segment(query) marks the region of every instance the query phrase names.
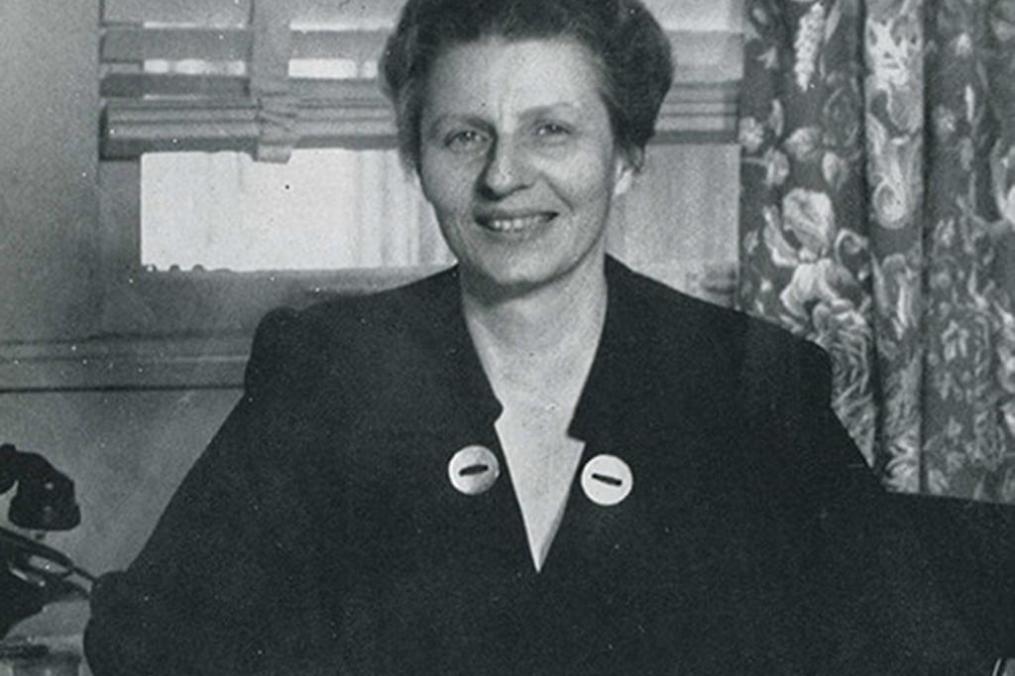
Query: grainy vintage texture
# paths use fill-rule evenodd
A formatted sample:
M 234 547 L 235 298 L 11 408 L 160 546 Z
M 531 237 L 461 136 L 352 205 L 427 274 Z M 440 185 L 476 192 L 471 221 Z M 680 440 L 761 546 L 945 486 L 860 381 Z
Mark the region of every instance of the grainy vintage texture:
M 744 88 L 741 105 L 742 182 L 740 232 L 740 306 L 750 313 L 776 321 L 830 349 L 835 361 L 835 409 L 886 485 L 891 489 L 1015 503 L 1015 316 L 1012 312 L 1011 254 L 1015 238 L 1015 3 L 968 0 L 831 0 L 784 2 L 753 0 L 747 6 Z

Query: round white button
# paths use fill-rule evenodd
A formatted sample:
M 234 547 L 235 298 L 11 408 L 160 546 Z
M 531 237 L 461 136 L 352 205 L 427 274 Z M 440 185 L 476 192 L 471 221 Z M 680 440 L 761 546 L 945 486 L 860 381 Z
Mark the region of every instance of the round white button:
M 483 446 L 477 445 L 470 445 L 459 450 L 451 459 L 448 465 L 448 476 L 455 489 L 467 495 L 478 495 L 491 488 L 499 476 L 500 470 L 498 459 L 491 450 Z
M 622 501 L 631 493 L 633 486 L 633 475 L 626 462 L 615 456 L 603 454 L 590 459 L 582 471 L 581 484 L 586 496 L 593 502 L 599 505 L 608 506 L 616 505 Z

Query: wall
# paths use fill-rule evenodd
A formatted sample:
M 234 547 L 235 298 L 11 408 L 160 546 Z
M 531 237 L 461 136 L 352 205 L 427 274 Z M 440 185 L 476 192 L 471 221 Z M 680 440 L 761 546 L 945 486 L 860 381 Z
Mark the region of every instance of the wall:
M 99 0 L 5 0 L 0 6 L 0 117 L 0 277 L 0 338 L 21 340 L 65 337 L 91 325 L 97 299 L 94 291 L 97 197 L 96 192 L 98 111 L 97 64 L 98 32 Z M 24 302 L 45 297 L 46 302 Z
M 238 398 L 238 390 L 199 390 L 189 391 L 30 393 L 0 395 L 0 438 L 24 450 L 40 452 L 75 480 L 77 496 L 82 512 L 82 524 L 72 531 L 47 534 L 45 542 L 71 555 L 80 566 L 95 574 L 125 567 L 139 551 L 174 490 Z M 87 614 L 82 604 L 57 604 L 18 627 L 16 633 L 63 636 L 81 633 Z M 10 494 L 0 499 L 0 523 L 5 523 Z
M 730 299 L 713 297 L 697 286 L 697 279 L 711 265 L 722 262 L 732 267 L 737 258 L 736 243 L 738 200 L 739 150 L 735 145 L 650 145 L 646 158 L 646 165 L 630 193 L 622 197 L 623 203 L 614 210 L 609 249 L 633 268 L 682 290 L 728 304 Z
M 8 343 L 58 341 L 87 336 L 95 328 L 99 288 L 97 269 L 98 58 L 99 0 L 3 0 L 0 11 L 0 213 L 0 340 Z M 45 541 L 71 554 L 84 568 L 97 573 L 125 566 L 139 550 L 176 485 L 234 403 L 239 392 L 227 390 L 196 391 L 52 392 L 0 394 L 0 442 L 12 442 L 21 449 L 41 452 L 75 479 L 84 522 L 74 531 L 48 535 Z M 55 606 L 16 629 L 17 633 L 59 635 L 79 633 L 87 616 L 83 603 Z M 0 523 L 7 524 L 8 495 L 0 499 Z

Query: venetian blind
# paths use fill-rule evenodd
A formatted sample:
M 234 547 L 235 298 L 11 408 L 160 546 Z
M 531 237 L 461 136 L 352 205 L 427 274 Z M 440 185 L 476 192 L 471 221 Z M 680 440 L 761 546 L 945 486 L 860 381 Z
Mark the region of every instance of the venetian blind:
M 124 159 L 155 151 L 242 150 L 264 160 L 285 161 L 295 147 L 385 148 L 394 146 L 392 115 L 375 82 L 376 61 L 402 0 L 351 2 L 344 0 L 235 0 L 228 2 L 198 0 L 107 0 L 103 12 L 100 54 L 103 118 L 101 150 L 104 159 Z M 736 2 L 656 1 L 652 4 L 670 32 L 677 63 L 676 80 L 661 113 L 656 142 L 711 143 L 733 141 L 741 51 Z

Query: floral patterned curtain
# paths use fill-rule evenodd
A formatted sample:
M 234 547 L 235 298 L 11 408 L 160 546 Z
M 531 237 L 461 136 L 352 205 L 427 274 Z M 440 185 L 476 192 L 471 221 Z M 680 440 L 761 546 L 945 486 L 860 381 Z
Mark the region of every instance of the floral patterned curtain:
M 834 408 L 875 470 L 890 489 L 1015 503 L 1015 188 L 1015 0 L 747 0 L 744 80 L 739 133 L 742 152 L 738 305 L 747 312 L 779 323 L 829 349 L 834 363 Z

